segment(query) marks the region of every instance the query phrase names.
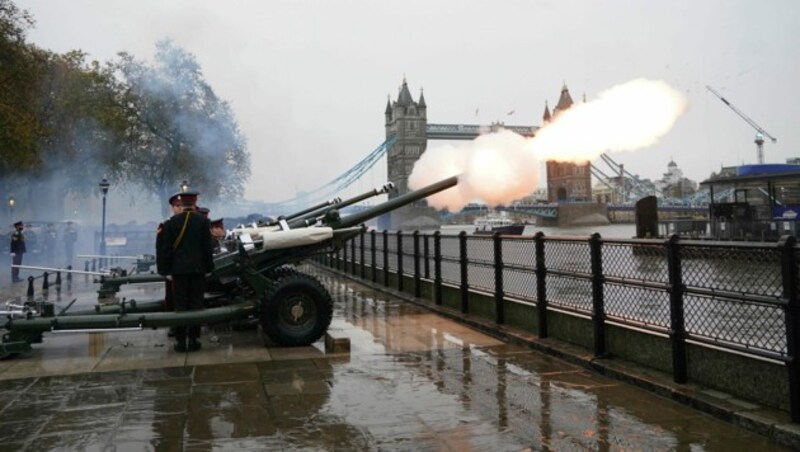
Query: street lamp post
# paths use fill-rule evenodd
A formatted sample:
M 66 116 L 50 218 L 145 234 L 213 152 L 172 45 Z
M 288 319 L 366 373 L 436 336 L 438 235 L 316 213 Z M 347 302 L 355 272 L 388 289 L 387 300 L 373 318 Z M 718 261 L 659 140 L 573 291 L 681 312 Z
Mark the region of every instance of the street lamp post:
M 110 184 L 104 177 L 99 184 L 100 189 L 102 193 L 102 223 L 101 234 L 100 255 L 104 257 L 100 257 L 101 266 L 102 268 L 105 260 L 106 250 L 105 228 L 106 226 L 106 196 L 110 186 Z
M 14 214 L 15 198 L 11 195 L 8 199 L 9 212 L 10 218 L 13 223 L 14 220 Z

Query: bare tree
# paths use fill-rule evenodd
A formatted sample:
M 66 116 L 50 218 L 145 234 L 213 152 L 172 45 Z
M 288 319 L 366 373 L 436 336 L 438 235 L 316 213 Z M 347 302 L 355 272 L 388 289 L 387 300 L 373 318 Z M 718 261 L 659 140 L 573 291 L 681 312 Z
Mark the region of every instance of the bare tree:
M 188 179 L 193 188 L 201 191 L 204 199 L 211 200 L 220 198 L 241 196 L 246 181 L 249 176 L 249 152 L 229 105 L 218 98 L 203 76 L 201 69 L 194 56 L 167 40 L 158 43 L 154 64 L 149 65 L 124 52 L 110 66 L 118 80 L 117 93 L 117 104 L 125 113 L 127 123 L 124 132 L 116 139 L 122 151 L 122 158 L 112 167 L 117 177 L 142 186 L 162 201 L 163 214 L 167 214 L 166 200 L 176 191 L 181 180 Z

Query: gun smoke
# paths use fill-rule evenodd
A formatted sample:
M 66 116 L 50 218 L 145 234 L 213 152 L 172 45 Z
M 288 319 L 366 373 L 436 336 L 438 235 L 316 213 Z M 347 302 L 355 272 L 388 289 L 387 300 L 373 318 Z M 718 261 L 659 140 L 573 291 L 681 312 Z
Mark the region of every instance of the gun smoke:
M 460 210 L 468 203 L 477 201 L 493 206 L 509 203 L 532 193 L 539 185 L 539 166 L 542 161 L 553 160 L 579 163 L 594 159 L 605 151 L 632 151 L 653 146 L 672 128 L 678 118 L 687 110 L 688 102 L 685 96 L 664 82 L 655 80 L 636 79 L 601 92 L 595 100 L 575 105 L 559 114 L 549 123 L 537 131 L 533 138 L 525 138 L 507 130 L 483 135 L 470 142 L 457 145 L 445 144 L 426 151 L 416 163 L 409 179 L 409 188 L 416 189 L 453 175 L 460 174 L 458 186 L 428 198 L 428 204 L 439 209 Z

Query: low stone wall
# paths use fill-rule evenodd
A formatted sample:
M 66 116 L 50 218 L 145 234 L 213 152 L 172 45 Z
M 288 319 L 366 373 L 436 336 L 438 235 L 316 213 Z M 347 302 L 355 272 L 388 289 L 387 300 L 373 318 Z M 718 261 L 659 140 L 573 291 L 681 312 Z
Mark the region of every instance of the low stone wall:
M 552 219 L 548 218 L 540 218 L 538 224 L 548 227 L 565 227 L 581 225 L 582 226 L 605 224 L 609 224 L 607 205 L 598 203 L 588 203 L 584 204 L 559 204 L 557 208 L 557 217 Z M 594 218 L 598 221 L 588 221 L 582 222 L 582 219 L 590 220 Z

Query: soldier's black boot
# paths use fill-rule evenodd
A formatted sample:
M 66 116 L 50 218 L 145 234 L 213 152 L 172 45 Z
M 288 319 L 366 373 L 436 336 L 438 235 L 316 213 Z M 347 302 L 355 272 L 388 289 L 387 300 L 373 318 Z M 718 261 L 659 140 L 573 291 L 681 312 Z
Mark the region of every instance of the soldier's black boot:
M 188 351 L 186 342 L 181 340 L 177 340 L 173 348 L 177 352 L 186 352 Z
M 175 330 L 175 336 L 176 342 L 174 346 L 174 350 L 178 352 L 186 352 L 187 348 L 186 333 L 184 328 L 178 327 Z
M 202 343 L 196 338 L 190 338 L 186 347 L 188 352 L 192 352 L 195 351 L 200 350 L 202 346 Z

